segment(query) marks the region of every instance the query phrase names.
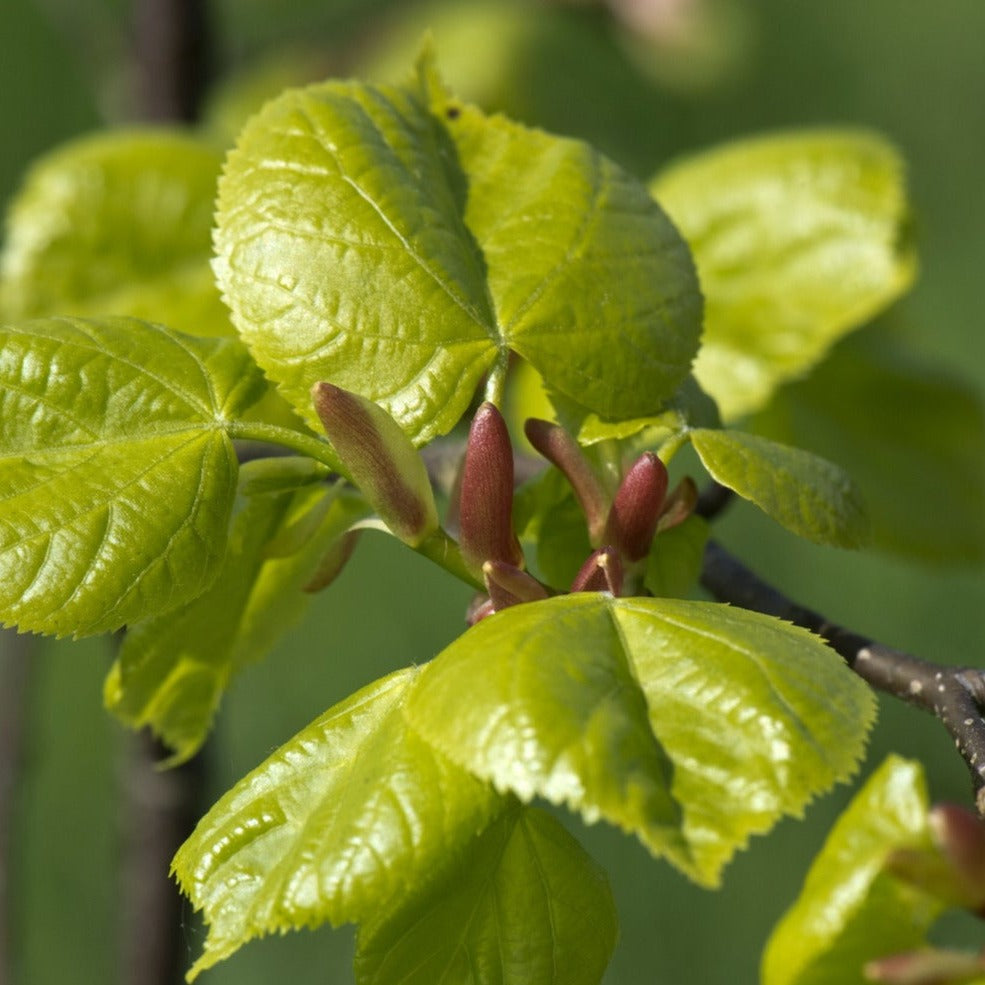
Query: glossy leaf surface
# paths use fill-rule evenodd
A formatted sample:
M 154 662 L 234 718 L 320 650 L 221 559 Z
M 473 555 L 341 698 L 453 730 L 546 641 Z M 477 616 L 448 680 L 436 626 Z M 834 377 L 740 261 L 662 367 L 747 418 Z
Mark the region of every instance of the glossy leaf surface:
M 383 405 L 418 445 L 450 429 L 464 413 L 480 381 L 492 367 L 503 372 L 510 349 L 522 355 L 554 386 L 602 413 L 621 415 L 655 412 L 686 375 L 699 341 L 701 303 L 691 259 L 680 237 L 640 184 L 587 145 L 525 128 L 450 100 L 435 80 L 425 77 L 402 88 L 334 82 L 288 93 L 269 104 L 246 127 L 220 181 L 216 271 L 236 324 L 260 364 L 299 411 L 313 423 L 308 388 L 322 378 Z
M 557 820 L 539 809 L 513 806 L 471 843 L 445 878 L 425 886 L 393 911 L 385 911 L 359 928 L 355 976 L 359 985 L 433 985 L 436 981 L 472 985 L 598 985 L 617 938 L 617 918 L 605 875 Z
M 324 552 L 366 509 L 359 504 L 335 497 L 321 489 L 307 489 L 293 495 L 253 496 L 235 519 L 222 569 L 213 587 L 180 610 L 137 624 L 128 631 L 104 688 L 104 702 L 115 715 L 134 729 L 147 725 L 175 752 L 169 763 L 178 764 L 196 753 L 208 733 L 216 709 L 233 675 L 246 664 L 265 655 L 274 642 L 300 618 L 311 596 L 301 590 L 313 575 Z M 302 510 L 317 515 L 295 552 L 283 557 L 269 557 L 269 547 L 288 531 Z
M 220 299 L 210 265 L 214 199 L 223 154 L 216 147 L 178 131 L 136 130 L 102 134 L 71 142 L 36 163 L 12 205 L 8 219 L 8 236 L 0 261 L 5 316 L 15 318 L 43 315 L 127 315 L 150 319 L 197 336 L 233 335 L 229 316 Z
M 886 760 L 861 789 L 836 824 L 811 867 L 799 897 L 774 930 L 763 957 L 762 985 L 864 985 L 868 980 L 861 971 L 867 961 L 920 946 L 943 905 L 929 895 L 898 880 L 885 871 L 886 858 L 895 847 L 929 847 L 930 836 L 927 824 L 927 797 L 920 765 L 894 756 Z
M 865 332 L 842 343 L 808 379 L 784 387 L 755 423 L 756 429 L 771 438 L 809 447 L 845 465 L 865 497 L 871 519 L 873 545 L 916 560 L 974 563 L 985 556 L 985 408 L 970 383 L 899 352 L 896 340 Z
M 652 191 L 680 228 L 695 255 L 706 300 L 705 334 L 694 372 L 704 388 L 717 399 L 726 420 L 761 408 L 779 383 L 800 375 L 816 363 L 839 337 L 857 327 L 904 292 L 913 280 L 915 265 L 909 234 L 902 163 L 894 149 L 878 136 L 862 131 L 818 131 L 774 135 L 730 144 L 673 164 L 653 180 Z
M 36 632 L 83 635 L 108 631 L 181 605 L 205 590 L 215 577 L 225 549 L 227 527 L 236 487 L 237 463 L 225 427 L 263 392 L 264 383 L 243 346 L 233 341 L 196 339 L 131 319 L 48 319 L 0 327 L 0 620 Z
M 601 817 L 635 834 L 655 854 L 664 855 L 699 882 L 714 885 L 725 862 L 752 834 L 767 831 L 782 814 L 798 814 L 813 796 L 852 774 L 874 711 L 870 692 L 818 638 L 774 619 L 712 603 L 575 594 L 510 608 L 477 624 L 424 669 L 407 705 L 411 723 L 433 744 L 474 773 L 527 800 L 536 795 L 571 806 L 591 822 Z
M 176 855 L 173 868 L 184 891 L 203 912 L 210 929 L 203 954 L 191 971 L 193 976 L 232 953 L 250 939 L 273 932 L 365 920 L 421 884 L 490 822 L 501 804 L 492 791 L 433 750 L 406 726 L 400 704 L 417 671 L 407 668 L 366 687 L 318 718 L 228 792 L 208 813 Z
M 697 429 L 690 434 L 692 444 L 712 478 L 753 502 L 772 518 L 793 532 L 814 542 L 848 548 L 858 548 L 867 541 L 868 521 L 859 493 L 849 477 L 837 466 L 808 452 L 777 443 L 761 437 L 737 431 Z

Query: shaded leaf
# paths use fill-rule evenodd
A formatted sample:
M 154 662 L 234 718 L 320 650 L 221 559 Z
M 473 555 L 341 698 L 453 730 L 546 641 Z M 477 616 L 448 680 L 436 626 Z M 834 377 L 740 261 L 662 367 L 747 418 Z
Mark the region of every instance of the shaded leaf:
M 762 408 L 778 384 L 801 375 L 822 358 L 831 344 L 892 302 L 910 286 L 915 272 L 902 163 L 894 149 L 876 134 L 849 130 L 818 130 L 771 135 L 725 145 L 680 161 L 657 175 L 650 188 L 675 221 L 694 253 L 706 299 L 705 333 L 694 371 L 702 386 L 717 399 L 726 420 Z
M 545 812 L 527 806 L 508 810 L 474 841 L 443 879 L 424 887 L 393 911 L 383 911 L 360 928 L 355 972 L 359 985 L 433 985 L 436 981 L 477 985 L 598 985 L 617 938 L 617 917 L 605 875 L 564 828 Z
M 366 510 L 364 506 L 319 489 L 307 489 L 297 493 L 252 497 L 235 519 L 222 571 L 210 589 L 182 609 L 135 625 L 128 631 L 103 689 L 106 707 L 133 729 L 148 725 L 174 752 L 170 766 L 186 760 L 197 751 L 209 732 L 215 711 L 233 675 L 246 664 L 261 657 L 302 615 L 311 597 L 302 590 L 317 569 L 321 556 Z M 317 522 L 295 552 L 284 558 L 271 558 L 267 551 L 300 509 L 317 513 Z M 325 499 L 325 509 L 315 511 Z
M 686 597 L 695 587 L 701 572 L 705 546 L 709 536 L 709 525 L 702 517 L 693 515 L 680 524 L 659 533 L 655 539 L 648 557 L 644 577 L 644 585 L 649 592 L 658 597 Z
M 222 157 L 220 149 L 177 130 L 114 131 L 73 141 L 36 162 L 9 210 L 7 240 L 0 258 L 0 274 L 7 317 L 16 318 L 43 315 L 127 315 L 155 320 L 196 336 L 234 335 L 227 311 L 221 302 L 210 265 L 214 201 Z
M 36 632 L 83 635 L 109 631 L 188 602 L 212 584 L 222 558 L 236 485 L 237 465 L 232 445 L 224 429 L 263 392 L 264 382 L 245 349 L 234 341 L 196 339 L 131 319 L 48 319 L 0 327 L 0 620 Z
M 899 352 L 899 344 L 867 332 L 841 343 L 810 377 L 780 390 L 773 402 L 755 421 L 756 429 L 771 438 L 803 446 L 843 463 L 862 491 L 870 513 L 874 546 L 918 560 L 973 563 L 985 558 L 985 415 L 981 398 L 967 382 Z
M 857 490 L 848 475 L 835 465 L 811 453 L 739 431 L 696 429 L 690 433 L 691 442 L 712 478 L 754 503 L 768 515 L 791 531 L 814 542 L 848 548 L 861 547 L 868 538 L 868 518 Z
M 799 898 L 776 926 L 763 955 L 761 985 L 864 985 L 863 965 L 870 960 L 921 945 L 943 905 L 928 894 L 896 879 L 885 871 L 888 854 L 899 847 L 931 848 L 927 819 L 928 804 L 922 769 L 918 764 L 891 755 L 869 779 L 837 821 L 809 871 Z
M 527 801 L 536 794 L 578 810 L 589 822 L 601 817 L 635 834 L 654 854 L 666 856 L 698 882 L 715 884 L 723 865 L 751 834 L 765 832 L 782 814 L 798 814 L 812 797 L 854 771 L 874 709 L 871 694 L 831 650 L 809 633 L 765 616 L 711 603 L 576 594 L 512 607 L 477 624 L 425 668 L 409 699 L 406 711 L 415 728 L 438 748 L 477 775 Z
M 655 412 L 686 375 L 697 347 L 701 305 L 693 267 L 684 243 L 642 186 L 587 145 L 525 128 L 450 100 L 434 79 L 423 79 L 402 88 L 333 82 L 285 93 L 248 123 L 220 181 L 216 271 L 236 324 L 262 367 L 299 411 L 313 423 L 308 388 L 322 378 L 383 405 L 418 445 L 448 430 L 459 420 L 487 371 L 504 371 L 510 349 L 522 355 L 555 387 L 612 416 Z
M 227 793 L 202 820 L 173 860 L 173 872 L 197 909 L 202 909 L 209 929 L 204 952 L 191 970 L 190 979 L 232 953 L 248 940 L 274 932 L 370 919 L 385 905 L 418 887 L 450 856 L 463 849 L 499 810 L 499 800 L 489 789 L 433 750 L 406 726 L 401 710 L 404 695 L 418 671 L 406 668 L 367 686 L 315 720 Z

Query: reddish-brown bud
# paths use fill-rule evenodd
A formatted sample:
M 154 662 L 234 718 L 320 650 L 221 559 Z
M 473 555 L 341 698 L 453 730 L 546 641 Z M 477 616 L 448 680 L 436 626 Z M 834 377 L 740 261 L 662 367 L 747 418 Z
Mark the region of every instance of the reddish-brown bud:
M 481 572 L 485 561 L 496 561 L 519 567 L 523 564 L 522 552 L 513 528 L 512 517 L 514 470 L 512 445 L 504 419 L 494 404 L 487 402 L 482 404 L 476 413 L 471 426 L 461 476 L 458 521 L 460 550 L 467 565 L 476 575 Z
M 956 985 L 980 978 L 985 969 L 985 963 L 981 954 L 955 952 L 935 949 L 926 949 L 891 956 L 867 963 L 864 968 L 864 974 L 868 980 L 886 985 Z
M 978 816 L 962 806 L 954 804 L 941 804 L 935 806 L 929 813 L 929 823 L 936 842 L 953 868 L 967 895 L 966 905 L 975 910 L 985 907 L 985 825 Z
M 685 476 L 667 497 L 658 517 L 656 532 L 659 533 L 677 526 L 691 516 L 697 504 L 698 496 L 698 489 L 692 478 Z
M 327 435 L 343 466 L 371 505 L 394 534 L 415 548 L 438 530 L 439 524 L 433 493 L 424 463 L 408 437 L 388 413 L 372 401 L 326 382 L 319 382 L 312 389 L 313 403 Z
M 355 549 L 361 532 L 360 530 L 351 530 L 346 532 L 333 542 L 322 557 L 315 572 L 302 589 L 306 592 L 313 593 L 321 590 L 331 585 L 344 568 Z
M 621 595 L 623 576 L 622 565 L 617 553 L 613 547 L 605 546 L 594 551 L 579 571 L 571 586 L 570 592 L 608 592 L 615 596 Z
M 608 516 L 605 529 L 605 540 L 613 545 L 620 555 L 631 562 L 640 560 L 648 554 L 656 529 L 665 498 L 668 484 L 668 476 L 666 468 L 654 452 L 644 452 L 625 476 L 617 492 Z
M 486 561 L 482 567 L 483 578 L 495 611 L 517 604 L 541 600 L 548 598 L 548 593 L 542 584 L 526 572 L 512 565 L 497 561 Z
M 603 536 L 610 499 L 602 483 L 575 439 L 561 427 L 548 421 L 532 418 L 525 422 L 525 433 L 531 445 L 563 474 L 571 485 L 586 518 L 590 542 L 594 546 L 600 546 Z

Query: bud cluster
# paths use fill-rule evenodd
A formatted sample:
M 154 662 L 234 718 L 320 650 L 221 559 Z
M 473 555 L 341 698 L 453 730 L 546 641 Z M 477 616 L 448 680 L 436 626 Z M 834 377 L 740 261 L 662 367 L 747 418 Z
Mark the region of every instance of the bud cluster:
M 635 581 L 657 534 L 684 521 L 694 509 L 698 493 L 691 479 L 685 479 L 668 495 L 668 471 L 657 455 L 646 451 L 627 470 L 612 493 L 573 436 L 562 427 L 544 420 L 527 420 L 524 430 L 531 444 L 566 477 L 583 512 L 592 550 L 570 587 L 570 592 L 599 591 L 621 596 Z M 527 571 L 523 552 L 513 524 L 514 462 L 512 443 L 503 416 L 491 402 L 482 403 L 473 419 L 451 509 L 457 518 L 460 562 L 468 578 L 485 586 L 486 594 L 478 599 L 469 613 L 470 624 L 509 606 L 547 598 L 551 591 Z M 416 549 L 425 549 L 435 538 L 442 539 L 442 549 L 456 547 L 439 524 L 432 488 L 424 463 L 408 437 L 388 413 L 372 401 L 323 381 L 311 390 L 315 409 L 342 465 L 384 523 L 399 538 Z M 335 575 L 353 547 L 351 538 L 329 557 L 315 584 Z

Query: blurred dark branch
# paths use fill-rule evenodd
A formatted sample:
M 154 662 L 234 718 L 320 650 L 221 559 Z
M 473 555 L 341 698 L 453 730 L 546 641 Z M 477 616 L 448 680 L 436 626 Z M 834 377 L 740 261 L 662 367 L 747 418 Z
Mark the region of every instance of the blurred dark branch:
M 204 805 L 205 769 L 202 756 L 172 770 L 161 772 L 156 765 L 167 756 L 167 750 L 147 734 L 134 738 L 125 769 L 123 814 L 125 839 L 121 884 L 122 906 L 121 982 L 125 985 L 176 985 L 183 980 L 182 901 L 169 876 L 170 860 L 188 835 Z M 133 53 L 139 114 L 145 121 L 190 123 L 198 118 L 211 67 L 210 34 L 205 0 L 135 0 L 133 8 Z
M 900 651 L 827 620 L 824 616 L 791 600 L 760 578 L 713 540 L 706 547 L 701 583 L 717 599 L 743 608 L 774 616 L 816 633 L 844 658 L 849 667 L 876 689 L 932 714 L 939 719 L 954 741 L 970 772 L 979 814 L 985 815 L 985 672 L 975 668 L 940 665 Z
M 13 856 L 13 835 L 17 794 L 25 747 L 31 657 L 37 640 L 32 636 L 18 635 L 13 630 L 0 630 L 0 985 L 14 985 L 13 940 L 10 867 Z
M 205 0 L 136 0 L 134 7 L 134 64 L 138 102 L 137 111 L 144 120 L 158 122 L 193 122 L 198 118 L 204 93 L 211 70 L 211 53 L 209 26 Z

